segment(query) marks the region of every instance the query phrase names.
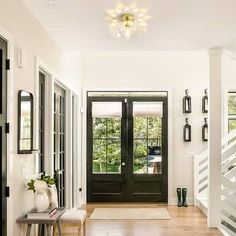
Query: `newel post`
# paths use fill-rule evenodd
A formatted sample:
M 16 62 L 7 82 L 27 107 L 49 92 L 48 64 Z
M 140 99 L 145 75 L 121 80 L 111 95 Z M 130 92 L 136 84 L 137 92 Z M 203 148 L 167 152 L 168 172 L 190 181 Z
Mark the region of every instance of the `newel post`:
M 220 48 L 213 48 L 209 50 L 209 143 L 208 141 L 209 149 L 209 171 L 208 204 L 208 227 L 218 227 L 220 223 L 221 197 L 221 134 L 221 120 L 222 112 L 221 103 L 222 89 L 221 85 L 222 77 L 222 60 L 223 50 Z

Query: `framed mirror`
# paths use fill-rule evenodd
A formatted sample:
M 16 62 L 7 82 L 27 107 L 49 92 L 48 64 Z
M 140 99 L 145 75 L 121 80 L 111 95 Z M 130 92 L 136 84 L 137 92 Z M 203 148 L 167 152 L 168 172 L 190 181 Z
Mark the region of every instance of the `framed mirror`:
M 18 153 L 21 154 L 31 154 L 33 149 L 33 94 L 26 91 L 20 90 L 18 93 Z

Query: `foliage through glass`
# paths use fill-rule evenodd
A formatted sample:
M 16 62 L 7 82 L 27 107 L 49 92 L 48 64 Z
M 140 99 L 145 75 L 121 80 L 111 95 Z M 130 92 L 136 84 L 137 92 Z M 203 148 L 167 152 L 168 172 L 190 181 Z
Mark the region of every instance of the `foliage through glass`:
M 133 172 L 136 174 L 161 174 L 161 155 L 151 155 L 150 148 L 157 147 L 161 148 L 162 142 L 162 122 L 161 117 L 134 117 L 134 129 L 133 152 Z
M 109 174 L 110 173 L 120 173 L 121 171 L 120 167 L 121 163 L 121 118 L 117 118 L 93 118 L 93 173 L 101 173 L 99 174 L 105 173 Z
M 236 93 L 230 92 L 228 95 L 228 132 L 230 132 L 236 129 Z

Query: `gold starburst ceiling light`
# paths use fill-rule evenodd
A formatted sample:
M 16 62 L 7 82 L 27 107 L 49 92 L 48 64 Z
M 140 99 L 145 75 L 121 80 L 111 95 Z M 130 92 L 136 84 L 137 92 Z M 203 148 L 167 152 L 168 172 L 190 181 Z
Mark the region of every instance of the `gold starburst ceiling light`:
M 109 22 L 111 33 L 118 38 L 122 38 L 126 40 L 129 40 L 132 36 L 136 34 L 136 33 L 145 32 L 147 31 L 147 22 L 151 17 L 147 15 L 148 9 L 146 8 L 138 8 L 135 2 L 127 5 L 118 2 L 116 8 L 112 9 L 107 9 L 106 11 L 108 15 L 106 18 Z

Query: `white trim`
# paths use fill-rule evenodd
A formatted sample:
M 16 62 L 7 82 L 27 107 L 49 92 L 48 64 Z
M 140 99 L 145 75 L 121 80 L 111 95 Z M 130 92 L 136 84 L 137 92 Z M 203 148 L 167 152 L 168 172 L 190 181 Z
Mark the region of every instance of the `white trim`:
M 65 156 L 67 157 L 65 161 L 65 183 L 66 181 L 65 197 L 66 199 L 65 206 L 70 209 L 73 207 L 72 204 L 72 195 L 77 196 L 78 189 L 77 187 L 78 179 L 77 181 L 77 176 L 76 172 L 79 170 L 75 170 L 75 174 L 74 172 L 73 174 L 72 160 L 73 157 L 72 152 L 72 139 L 73 141 L 72 134 L 72 94 L 76 97 L 76 93 L 69 89 L 66 85 L 56 78 L 55 78 L 53 82 L 65 90 L 65 101 L 66 105 L 65 124 L 65 141 L 66 139 L 65 146 Z M 76 178 L 75 184 L 75 187 L 72 186 L 72 176 L 74 173 L 74 177 Z M 77 205 L 79 201 L 77 200 L 74 202 L 76 203 L 76 207 L 80 207 Z
M 72 139 L 73 141 L 72 134 L 72 92 L 66 88 L 65 93 L 65 109 L 66 107 L 65 114 L 65 145 L 65 157 L 67 157 L 65 160 L 65 194 L 66 200 L 65 204 L 67 208 L 71 209 L 72 207 L 72 192 L 73 188 L 72 183 L 72 176 L 73 172 L 72 161 Z
M 54 79 L 54 83 L 66 91 L 71 91 L 67 86 L 56 77 Z
M 87 202 L 87 112 L 83 112 L 82 114 L 81 135 L 82 137 L 81 141 L 82 145 L 81 154 L 81 177 L 82 189 L 82 193 L 81 200 L 82 204 L 86 204 Z M 82 93 L 83 98 L 82 99 L 82 103 L 84 108 L 87 108 L 87 91 L 89 91 L 89 89 L 85 89 Z
M 223 51 L 223 55 L 225 55 L 236 61 L 236 57 L 233 53 L 229 51 L 224 49 Z
M 73 148 L 72 159 L 74 158 L 74 162 L 72 161 L 73 165 L 72 167 L 73 175 L 72 177 L 74 181 L 74 185 L 72 186 L 73 190 L 72 192 L 74 200 L 74 204 L 72 204 L 72 208 L 76 208 L 80 207 L 81 203 L 80 200 L 81 196 L 79 189 L 81 186 L 81 157 L 80 153 L 81 149 L 81 119 L 79 111 L 79 108 L 80 100 L 78 95 L 72 92 L 72 98 L 74 98 L 74 116 L 72 117 L 74 126 L 73 129 L 72 135 L 74 134 L 74 136 L 72 136 L 73 145 L 74 149 Z
M 37 57 L 35 57 L 35 109 L 35 132 L 35 137 L 34 137 L 36 141 L 35 144 L 36 150 L 38 147 L 38 109 L 39 103 L 38 99 L 39 83 L 39 72 L 41 71 L 46 75 L 45 78 L 45 108 L 47 108 L 47 111 L 45 113 L 45 130 L 47 130 L 48 135 L 45 135 L 45 155 L 49 158 L 45 158 L 45 170 L 48 174 L 53 175 L 53 93 L 52 91 L 54 90 L 52 73 L 51 73 L 49 68 L 47 66 L 42 60 Z M 37 169 L 38 162 L 38 158 L 36 158 L 36 173 L 38 173 L 38 167 Z
M 222 112 L 222 135 L 224 136 L 228 134 L 228 89 L 222 89 L 223 91 L 222 98 L 223 100 L 222 105 L 223 103 Z
M 173 129 L 172 124 L 173 126 L 172 108 L 173 97 L 172 94 L 173 94 L 172 89 L 168 89 L 167 92 L 168 90 L 168 204 L 171 204 L 172 200 L 173 182 L 173 135 L 172 131 Z M 176 204 L 177 200 L 175 203 Z
M 63 89 L 64 89 L 65 93 L 65 143 L 65 170 L 65 200 L 65 206 L 70 209 L 71 208 L 72 190 L 71 182 L 72 178 L 71 173 L 72 168 L 71 167 L 72 160 L 71 141 L 71 133 L 72 135 L 71 128 L 71 90 L 64 85 L 59 79 L 55 78 L 54 78 L 53 82 L 53 86 L 52 95 L 53 97 L 54 89 L 54 83 Z M 52 170 L 53 168 L 53 159 L 52 161 Z M 52 102 L 52 106 L 53 108 L 53 104 Z
M 45 160 L 45 170 L 48 174 L 53 175 L 54 171 L 53 164 L 54 166 L 53 153 L 53 104 L 54 84 L 56 84 L 64 89 L 65 91 L 66 114 L 65 119 L 65 155 L 67 156 L 65 164 L 65 174 L 66 188 L 65 192 L 66 196 L 66 207 L 71 209 L 72 205 L 72 191 L 75 191 L 71 184 L 72 182 L 72 152 L 71 148 L 72 136 L 72 111 L 71 102 L 72 92 L 67 86 L 54 76 L 52 72 L 48 66 L 39 58 L 35 56 L 35 98 L 36 96 L 34 108 L 35 106 L 35 126 L 34 147 L 38 148 L 38 107 L 39 103 L 38 99 L 39 81 L 39 71 L 43 72 L 46 76 L 45 79 L 45 108 L 47 108 L 45 111 L 45 130 L 47 130 L 47 134 L 45 137 L 45 156 L 48 156 Z M 36 170 L 38 173 L 38 158 L 36 158 Z
M 11 187 L 12 185 L 12 180 L 11 176 L 14 175 L 13 168 L 14 148 L 13 144 L 14 144 L 13 129 L 12 125 L 14 121 L 13 111 L 14 105 L 13 103 L 14 99 L 13 82 L 14 76 L 14 39 L 12 35 L 4 28 L 0 25 L 0 37 L 7 41 L 8 47 L 7 52 L 7 56 L 9 60 L 10 58 L 10 69 L 7 73 L 7 82 L 8 80 L 7 87 L 7 120 L 10 124 L 10 134 L 8 134 L 7 141 L 7 185 Z M 13 235 L 13 226 L 15 222 L 14 215 L 13 202 L 13 198 L 11 195 L 7 200 L 7 235 Z
M 172 196 L 173 182 L 173 164 L 172 166 L 173 160 L 172 162 L 173 155 L 172 148 L 173 144 L 172 127 L 172 88 L 159 88 L 158 91 L 164 91 L 168 92 L 168 204 L 172 204 L 177 202 L 174 199 L 174 202 Z M 82 204 L 86 204 L 87 202 L 87 147 L 87 136 L 86 132 L 87 128 L 87 114 L 85 111 L 82 115 L 82 132 L 81 130 L 82 138 L 81 142 L 82 144 L 82 148 L 81 153 L 82 158 L 81 163 L 82 167 L 81 171 L 82 177 L 82 190 L 83 188 L 82 195 Z M 82 103 L 84 108 L 87 108 L 87 92 L 90 91 L 101 91 L 105 92 L 108 91 L 110 92 L 115 91 L 113 92 L 121 91 L 119 92 L 126 91 L 132 91 L 137 92 L 139 91 L 148 92 L 152 90 L 143 88 L 142 89 L 141 91 L 140 88 L 135 89 L 127 88 L 119 89 L 121 88 L 113 89 L 115 88 L 109 89 L 104 89 L 84 88 L 83 91 L 83 96 Z
M 168 205 L 172 205 L 177 206 L 178 201 L 177 198 L 172 198 L 170 197 L 168 201 Z M 187 198 L 186 200 L 189 206 L 193 206 L 194 204 L 194 198 Z

